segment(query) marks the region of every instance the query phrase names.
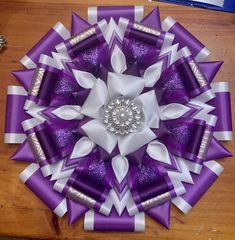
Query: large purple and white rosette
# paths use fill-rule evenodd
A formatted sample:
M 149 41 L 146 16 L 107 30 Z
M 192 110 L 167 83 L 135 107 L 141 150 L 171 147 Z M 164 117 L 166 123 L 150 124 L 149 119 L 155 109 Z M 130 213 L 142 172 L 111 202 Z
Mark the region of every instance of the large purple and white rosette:
M 12 157 L 13 160 L 30 162 L 30 164 L 20 175 L 20 179 L 60 218 L 67 212 L 70 225 L 84 215 L 84 229 L 89 230 L 145 231 L 145 213 L 168 228 L 169 224 L 171 202 L 177 206 L 182 212 L 187 213 L 220 175 L 224 168 L 214 160 L 232 155 L 221 144 L 218 140 L 231 140 L 232 133 L 229 86 L 224 82 L 211 83 L 223 62 L 204 62 L 210 51 L 180 24 L 170 17 L 161 22 L 157 7 L 143 19 L 143 6 L 123 7 L 89 7 L 88 12 L 88 22 L 73 13 L 71 32 L 62 24 L 58 22 L 20 61 L 27 69 L 12 72 L 22 86 L 8 86 L 5 137 L 5 143 L 22 143 Z

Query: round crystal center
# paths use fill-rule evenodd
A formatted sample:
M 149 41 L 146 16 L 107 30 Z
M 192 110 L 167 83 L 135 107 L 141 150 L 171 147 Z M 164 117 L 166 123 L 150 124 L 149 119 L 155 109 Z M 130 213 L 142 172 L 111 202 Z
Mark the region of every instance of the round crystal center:
M 107 130 L 113 132 L 118 135 L 126 135 L 137 130 L 138 126 L 141 122 L 141 111 L 139 107 L 130 99 L 122 97 L 114 99 L 110 102 L 105 110 L 104 120 Z

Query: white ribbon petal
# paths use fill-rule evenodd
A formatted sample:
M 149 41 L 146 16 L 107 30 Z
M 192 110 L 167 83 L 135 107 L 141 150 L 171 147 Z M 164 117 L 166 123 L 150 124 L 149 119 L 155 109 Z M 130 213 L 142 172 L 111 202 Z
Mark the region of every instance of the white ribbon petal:
M 101 120 L 95 119 L 96 120 L 92 120 L 85 124 L 81 127 L 90 139 L 109 153 L 111 153 L 117 143 L 117 136 L 114 134 L 106 130 L 106 128 Z
M 124 156 L 129 154 L 137 150 L 141 147 L 148 143 L 156 138 L 156 135 L 151 131 L 149 127 L 148 127 L 143 123 L 141 123 L 137 130 L 137 132 L 124 136 L 119 136 L 118 140 L 119 150 L 122 156 L 123 155 Z
M 125 71 L 127 67 L 126 66 L 126 60 L 125 56 L 121 50 L 116 44 L 112 53 L 111 60 L 111 64 L 115 72 L 120 73 L 124 72 Z
M 152 90 L 143 94 L 142 94 L 135 99 L 135 103 L 136 101 L 140 107 L 141 106 L 143 110 L 144 114 L 144 121 L 147 126 L 151 128 L 158 128 L 159 126 L 160 116 L 160 112 L 159 107 L 157 101 L 156 95 L 154 90 Z
M 154 159 L 170 165 L 171 165 L 171 160 L 167 149 L 166 146 L 157 140 L 154 140 L 148 144 L 147 150 L 146 150 L 150 157 Z
M 73 72 L 74 76 L 76 80 L 80 86 L 86 89 L 90 89 L 93 88 L 97 80 L 94 76 L 94 75 L 88 72 L 77 70 L 74 69 Z
M 79 158 L 77 157 L 82 157 L 87 155 L 91 152 L 95 145 L 88 137 L 82 137 L 82 138 L 78 140 L 74 147 L 73 151 L 70 157 L 72 159 Z
M 109 72 L 108 75 L 108 79 L 107 83 L 109 94 L 111 99 L 121 96 L 129 97 L 130 98 L 134 98 L 138 96 L 142 91 L 145 83 L 143 78 L 138 77 L 134 76 L 121 74 L 117 73 L 113 73 Z
M 160 61 L 148 67 L 145 71 L 143 76 L 145 79 L 145 87 L 153 87 L 154 85 L 159 79 L 161 75 L 163 63 L 163 61 Z
M 52 111 L 53 114 L 62 119 L 67 120 L 77 119 L 81 119 L 85 116 L 81 113 L 81 107 L 77 105 L 64 105 Z
M 105 107 L 108 103 L 109 99 L 107 88 L 105 82 L 98 78 L 94 86 L 91 90 L 84 104 L 83 104 L 81 112 L 85 115 L 86 115 L 93 118 L 103 118 L 104 112 L 104 105 Z
M 128 172 L 129 168 L 129 164 L 127 158 L 123 156 L 119 155 L 118 155 L 112 158 L 112 160 L 111 165 L 112 163 L 112 167 L 114 171 L 116 177 L 119 183 L 123 182 L 122 181 L 125 177 Z
M 182 116 L 187 112 L 191 109 L 190 108 L 181 104 L 176 103 L 173 103 L 163 106 L 160 107 L 161 117 L 162 120 L 176 119 Z

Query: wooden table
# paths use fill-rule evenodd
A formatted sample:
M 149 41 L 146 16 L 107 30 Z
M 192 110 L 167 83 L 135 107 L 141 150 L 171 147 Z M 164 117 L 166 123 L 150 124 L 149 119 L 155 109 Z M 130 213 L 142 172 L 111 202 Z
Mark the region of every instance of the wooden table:
M 75 11 L 83 17 L 87 18 L 86 11 L 88 6 L 99 5 L 108 5 L 112 1 L 106 0 L 71 0 L 61 1 L 46 0 L 8 1 L 0 0 L 0 32 L 6 36 L 9 43 L 7 49 L 0 53 L 0 104 L 1 108 L 0 121 L 1 125 L 0 134 L 1 141 L 0 146 L 0 236 L 10 236 L 52 239 L 56 238 L 63 239 L 121 239 L 125 238 L 132 239 L 180 239 L 227 240 L 235 239 L 235 163 L 233 158 L 219 161 L 224 166 L 225 170 L 219 179 L 188 215 L 184 215 L 173 206 L 171 213 L 171 227 L 169 231 L 148 217 L 146 217 L 146 231 L 142 233 L 98 233 L 83 231 L 83 219 L 69 227 L 66 217 L 58 220 L 45 205 L 32 194 L 18 179 L 18 175 L 28 164 L 10 161 L 9 158 L 18 146 L 14 145 L 4 145 L 3 140 L 5 103 L 7 86 L 18 83 L 11 75 L 11 70 L 23 68 L 19 62 L 21 58 L 45 32 L 59 20 L 69 28 L 71 11 Z M 232 104 L 235 100 L 235 14 L 185 7 L 162 3 L 150 3 L 146 0 L 128 0 L 124 1 L 116 0 L 111 4 L 145 5 L 145 13 L 149 12 L 153 6 L 160 6 L 162 20 L 169 14 L 180 22 L 205 44 L 211 51 L 210 60 L 224 60 L 224 65 L 216 77 L 216 81 L 230 81 Z M 229 142 L 224 145 L 234 153 L 234 142 Z

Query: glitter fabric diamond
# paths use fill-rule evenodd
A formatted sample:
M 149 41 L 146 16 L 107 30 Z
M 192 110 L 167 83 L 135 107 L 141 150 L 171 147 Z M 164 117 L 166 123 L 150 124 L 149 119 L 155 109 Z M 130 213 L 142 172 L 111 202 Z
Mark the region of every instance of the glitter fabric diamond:
M 103 162 L 93 162 L 89 167 L 89 174 L 88 172 L 89 177 L 93 179 L 94 180 L 98 181 L 102 181 L 102 180 L 106 174 L 106 172 L 105 163 Z
M 140 169 L 138 170 L 137 174 L 139 182 L 142 186 L 147 185 L 145 184 L 149 184 L 156 180 L 156 175 L 153 169 L 147 166 L 143 165 L 142 165 Z
M 149 45 L 140 41 L 134 40 L 134 39 L 132 40 L 133 42 L 131 46 L 132 54 L 133 54 L 135 58 L 141 58 L 149 51 L 150 47 Z
M 74 134 L 72 134 L 71 129 L 66 128 L 64 129 L 59 129 L 53 133 L 53 136 L 52 134 L 55 143 L 58 148 L 62 148 L 69 144 L 71 144 L 76 141 L 76 138 Z
M 132 132 L 136 131 L 141 122 L 141 111 L 140 107 L 135 104 L 133 100 L 127 98 L 121 97 L 117 98 L 110 102 L 105 110 L 104 121 L 105 124 L 107 129 L 108 130 L 118 135 L 126 135 Z
M 190 126 L 184 125 L 186 126 L 181 126 L 173 128 L 171 131 L 174 137 L 181 143 L 185 145 L 188 142 L 192 132 L 192 128 Z

